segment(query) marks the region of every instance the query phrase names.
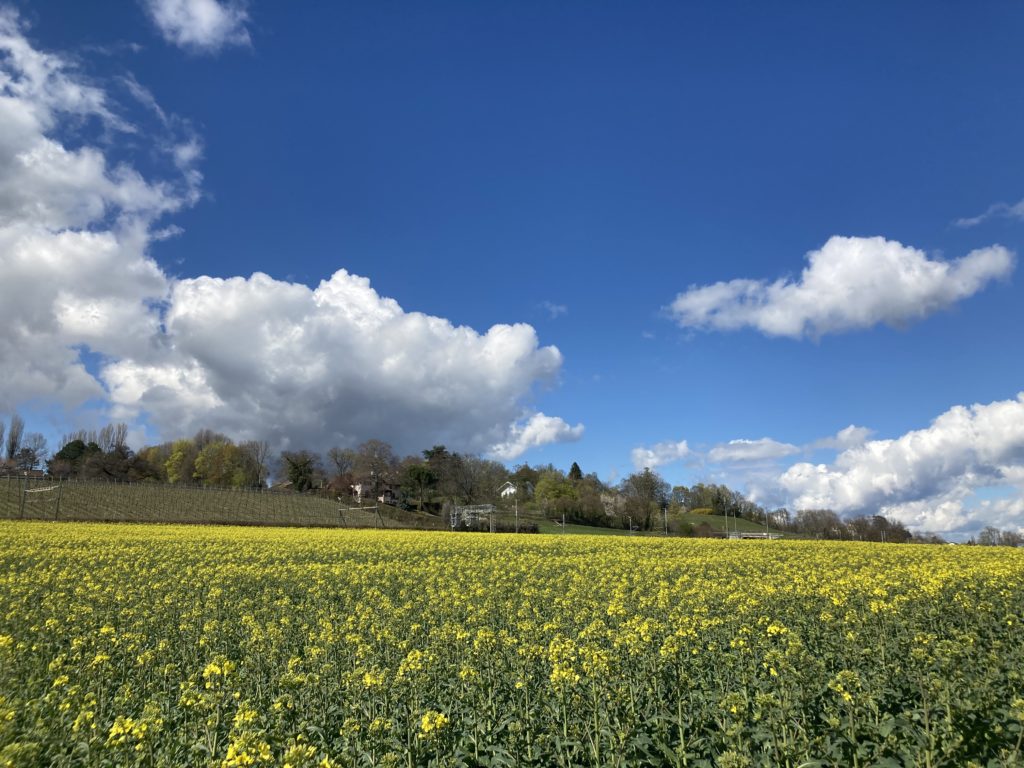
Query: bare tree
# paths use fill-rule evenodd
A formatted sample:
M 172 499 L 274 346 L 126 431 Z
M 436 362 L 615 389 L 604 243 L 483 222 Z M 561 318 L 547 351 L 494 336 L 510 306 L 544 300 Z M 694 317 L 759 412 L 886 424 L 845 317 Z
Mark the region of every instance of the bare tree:
M 98 444 L 100 448 L 104 453 L 108 453 L 112 451 L 114 447 L 114 425 L 108 424 L 100 430 L 98 438 Z
M 46 458 L 48 452 L 46 439 L 42 434 L 33 432 L 26 435 L 14 458 L 17 468 L 21 470 L 36 470 Z
M 265 486 L 268 470 L 269 444 L 265 441 L 249 440 L 238 445 L 245 459 L 250 476 L 250 484 L 263 488 Z
M 977 536 L 976 543 L 983 546 L 1003 546 L 1016 547 L 1024 545 L 1024 536 L 1015 531 L 1009 530 L 1001 530 L 991 525 L 985 527 Z
M 100 430 L 98 438 L 98 443 L 102 451 L 106 453 L 123 450 L 126 446 L 128 429 L 126 424 L 122 423 L 116 424 L 108 424 Z
M 333 447 L 328 452 L 328 458 L 335 467 L 337 476 L 343 477 L 351 474 L 355 467 L 358 456 L 355 450 L 339 447 Z
M 369 482 L 376 484 L 392 480 L 392 474 L 397 470 L 398 460 L 390 444 L 380 440 L 372 439 L 365 442 L 358 447 L 354 457 L 354 471 L 357 478 L 360 482 Z
M 619 489 L 625 501 L 625 507 L 627 512 L 638 520 L 643 530 L 651 530 L 654 513 L 667 505 L 670 494 L 670 486 L 659 474 L 645 467 L 642 472 L 635 472 L 623 480 Z
M 117 450 L 122 450 L 127 448 L 127 440 L 128 426 L 124 423 L 119 423 L 114 425 L 113 436 L 114 448 Z

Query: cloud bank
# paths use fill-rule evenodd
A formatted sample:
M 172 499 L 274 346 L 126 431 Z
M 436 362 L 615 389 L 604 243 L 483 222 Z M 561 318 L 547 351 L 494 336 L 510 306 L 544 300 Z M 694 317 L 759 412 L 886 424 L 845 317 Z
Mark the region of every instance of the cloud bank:
M 956 536 L 974 532 L 987 525 L 1024 530 L 1024 391 L 1014 399 L 954 407 L 934 419 L 929 426 L 892 439 L 871 439 L 872 431 L 852 424 L 832 436 L 798 446 L 769 438 L 732 440 L 705 451 L 690 450 L 685 441 L 632 449 L 634 467 L 658 467 L 683 457 L 708 473 L 708 480 L 744 489 L 754 501 L 797 509 L 829 508 L 843 515 L 882 514 L 917 529 Z M 837 451 L 831 463 L 791 462 L 797 453 Z
M 983 289 L 991 280 L 1008 277 L 1015 265 L 1014 254 L 998 245 L 972 251 L 964 257 L 950 262 L 929 259 L 924 252 L 883 238 L 835 237 L 830 238 L 822 248 L 807 255 L 808 263 L 798 280 L 780 279 L 773 282 L 740 279 L 703 286 L 693 286 L 679 295 L 666 310 L 680 326 L 704 330 L 731 331 L 749 327 L 768 335 L 801 339 L 880 325 L 901 326 L 947 308 Z
M 207 53 L 214 53 L 229 45 L 249 46 L 251 41 L 246 25 L 250 19 L 242 2 L 219 2 L 215 0 L 144 0 L 145 8 L 165 40 L 172 44 L 191 51 Z
M 584 429 L 524 408 L 536 386 L 556 380 L 563 360 L 556 347 L 541 345 L 529 324 L 496 325 L 483 333 L 417 312 L 409 312 L 374 290 L 367 279 L 340 270 L 314 288 L 258 274 L 247 277 L 174 279 L 149 254 L 153 242 L 179 232 L 165 217 L 199 200 L 199 140 L 178 128 L 183 123 L 162 112 L 138 84 L 130 91 L 156 123 L 139 127 L 122 118 L 107 92 L 85 80 L 62 56 L 37 51 L 25 37 L 15 13 L 3 11 L 0 20 L 0 224 L 0 305 L 4 310 L 4 333 L 0 334 L 0 411 L 32 399 L 59 403 L 71 410 L 89 401 L 105 403 L 114 418 L 144 420 L 169 438 L 207 426 L 241 438 L 267 438 L 277 446 L 320 448 L 378 437 L 410 453 L 441 441 L 456 450 L 489 451 L 511 460 L 527 449 L 555 441 L 578 439 Z M 88 139 L 96 131 L 152 136 L 166 164 L 166 178 L 151 180 Z
M 967 406 L 955 406 L 936 418 L 928 427 L 888 440 L 873 440 L 843 451 L 832 464 L 796 463 L 780 476 L 780 485 L 790 494 L 794 508 L 831 508 L 841 513 L 880 511 L 912 526 L 941 531 L 953 531 L 970 526 L 996 510 L 1004 520 L 1023 510 L 1008 503 L 994 506 L 991 501 L 970 507 L 967 500 L 978 490 L 1013 485 L 1024 486 L 1024 392 L 1015 399 Z M 1019 515 L 1017 525 L 1024 521 Z

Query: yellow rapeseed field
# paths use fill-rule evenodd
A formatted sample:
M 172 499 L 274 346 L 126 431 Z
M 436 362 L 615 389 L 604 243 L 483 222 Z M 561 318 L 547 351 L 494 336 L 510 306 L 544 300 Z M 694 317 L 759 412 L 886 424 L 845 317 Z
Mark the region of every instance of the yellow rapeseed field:
M 1004 549 L 799 542 L 664 540 L 627 537 L 515 536 L 409 532 L 292 530 L 0 522 L 0 766 L 398 766 L 402 765 L 939 766 L 1024 765 L 1024 552 Z

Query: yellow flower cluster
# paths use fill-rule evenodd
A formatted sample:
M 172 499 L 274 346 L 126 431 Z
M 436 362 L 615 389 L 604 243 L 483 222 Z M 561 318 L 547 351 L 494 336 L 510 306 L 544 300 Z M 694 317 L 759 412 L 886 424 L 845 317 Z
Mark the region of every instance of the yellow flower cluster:
M 627 537 L 464 535 L 441 533 L 0 522 L 0 764 L 271 766 L 510 764 L 533 768 L 574 765 L 1024 764 L 1024 552 L 1006 549 L 791 541 L 713 541 Z

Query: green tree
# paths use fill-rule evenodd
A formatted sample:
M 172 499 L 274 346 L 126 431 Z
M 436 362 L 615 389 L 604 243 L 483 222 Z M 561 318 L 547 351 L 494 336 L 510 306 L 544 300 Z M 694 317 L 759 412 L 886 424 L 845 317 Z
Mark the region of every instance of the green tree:
M 170 454 L 164 466 L 168 482 L 173 483 L 189 482 L 192 478 L 194 473 L 194 463 L 198 453 L 193 442 L 187 439 L 180 439 L 172 443 Z
M 439 479 L 433 469 L 427 463 L 411 463 L 405 467 L 402 477 L 402 488 L 404 492 L 418 499 L 420 511 L 424 509 L 426 493 L 436 487 Z
M 322 471 L 319 458 L 316 454 L 306 450 L 282 452 L 281 457 L 284 473 L 295 491 L 303 492 L 312 488 L 322 479 Z
M 568 473 L 568 479 L 573 482 L 580 482 L 583 478 L 583 474 L 577 462 L 574 461 Z
M 515 467 L 511 479 L 516 484 L 518 491 L 526 499 L 532 498 L 536 485 L 540 478 L 541 472 L 537 469 L 531 467 L 526 463 Z
M 240 449 L 231 442 L 219 440 L 206 444 L 196 457 L 194 464 L 193 478 L 206 485 L 236 487 L 241 487 L 246 484 L 247 476 L 244 457 Z

